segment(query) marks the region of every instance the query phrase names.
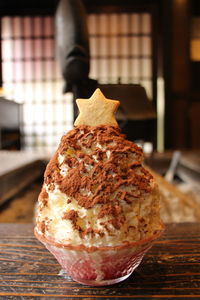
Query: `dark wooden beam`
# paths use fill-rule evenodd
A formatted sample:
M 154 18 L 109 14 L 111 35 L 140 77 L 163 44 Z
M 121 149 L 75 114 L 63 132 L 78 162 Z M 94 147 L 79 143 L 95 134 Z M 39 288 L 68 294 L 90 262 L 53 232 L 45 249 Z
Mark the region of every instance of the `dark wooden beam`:
M 167 10 L 168 8 L 168 13 L 169 19 L 165 18 L 169 25 L 165 24 L 165 29 L 167 32 L 167 38 L 165 42 L 165 62 L 167 82 L 166 91 L 166 120 L 165 124 L 166 144 L 166 148 L 187 148 L 189 145 L 189 138 L 188 134 L 189 122 L 188 116 L 189 106 L 189 32 L 189 0 L 185 0 L 181 1 L 177 0 L 169 1 L 165 0 Z M 172 5 L 169 5 L 170 1 Z
M 0 3 L 0 16 L 9 15 L 9 16 L 18 15 L 53 15 L 55 11 L 58 1 L 59 0 L 28 0 L 30 1 L 22 0 L 15 0 L 17 1 L 9 0 L 1 0 Z
M 89 13 L 101 13 L 102 11 L 106 13 L 111 13 L 116 12 L 114 13 L 120 12 L 118 13 L 125 12 L 130 12 L 134 11 L 135 12 L 143 11 L 148 11 L 152 8 L 152 4 L 154 5 L 156 2 L 159 6 L 160 1 L 158 0 L 124 0 L 123 2 L 120 0 L 100 0 L 102 1 L 96 0 L 82 0 L 86 8 Z

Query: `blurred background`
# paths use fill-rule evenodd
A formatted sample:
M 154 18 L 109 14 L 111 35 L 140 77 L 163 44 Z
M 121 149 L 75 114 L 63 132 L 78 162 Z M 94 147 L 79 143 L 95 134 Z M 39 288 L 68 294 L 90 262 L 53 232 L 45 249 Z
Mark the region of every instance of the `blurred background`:
M 120 126 L 129 139 L 134 141 L 143 147 L 145 154 L 145 163 L 154 171 L 162 191 L 162 214 L 165 222 L 200 221 L 200 194 L 199 189 L 200 167 L 200 38 L 200 2 L 196 0 L 100 0 L 56 0 L 31 1 L 19 0 L 1 0 L 0 5 L 0 156 L 0 222 L 32 222 L 35 203 L 42 184 L 42 177 L 46 164 L 58 145 L 61 136 L 72 128 L 78 112 L 75 102 L 76 97 L 89 98 L 96 87 L 100 87 L 106 97 L 121 100 L 121 107 L 117 115 Z

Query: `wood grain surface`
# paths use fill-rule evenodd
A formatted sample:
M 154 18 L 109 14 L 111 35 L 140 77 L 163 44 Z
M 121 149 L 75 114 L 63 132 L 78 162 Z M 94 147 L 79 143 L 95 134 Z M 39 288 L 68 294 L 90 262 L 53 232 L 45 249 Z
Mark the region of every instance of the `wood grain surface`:
M 0 299 L 7 299 L 97 299 L 184 299 L 200 299 L 200 223 L 184 223 L 180 224 L 170 224 L 162 238 L 158 241 L 148 253 L 141 264 L 132 275 L 125 281 L 119 284 L 107 287 L 89 287 L 73 282 L 70 277 L 64 278 L 58 275 L 60 267 L 51 254 L 36 239 L 33 235 L 32 225 L 26 224 L 0 224 Z

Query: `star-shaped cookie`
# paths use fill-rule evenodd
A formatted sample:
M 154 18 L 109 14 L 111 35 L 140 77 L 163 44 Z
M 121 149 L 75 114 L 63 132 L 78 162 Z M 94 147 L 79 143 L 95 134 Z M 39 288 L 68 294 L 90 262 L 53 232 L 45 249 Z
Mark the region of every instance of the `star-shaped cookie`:
M 113 126 L 118 127 L 118 124 L 115 118 L 115 113 L 117 109 L 120 104 L 120 102 L 116 100 L 107 99 L 103 94 L 99 88 L 98 88 L 89 99 L 77 99 L 76 101 L 80 112 L 77 118 L 74 123 L 75 126 L 82 125 L 94 126 L 101 125 L 109 125 Z

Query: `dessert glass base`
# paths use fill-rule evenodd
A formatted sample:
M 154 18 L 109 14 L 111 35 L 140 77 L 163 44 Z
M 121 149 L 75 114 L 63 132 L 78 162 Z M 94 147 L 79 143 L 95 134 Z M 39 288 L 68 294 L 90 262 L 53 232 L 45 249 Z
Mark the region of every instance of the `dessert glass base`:
M 99 283 L 98 284 L 96 280 L 84 280 L 86 281 L 82 280 L 81 281 L 75 280 L 78 282 L 84 285 L 95 286 L 101 286 L 112 285 L 120 282 L 123 281 L 129 277 L 132 273 L 132 272 L 128 274 L 119 278 L 108 280 L 103 280 Z M 66 273 L 62 268 L 58 275 L 64 278 L 68 278 L 69 277 L 68 273 Z M 137 267 L 139 264 L 136 266 Z
M 62 269 L 59 275 L 63 276 L 64 278 L 70 275 L 75 281 L 85 285 L 96 286 L 103 286 L 115 284 L 125 280 L 130 276 L 140 263 L 145 253 L 149 249 L 146 249 L 141 252 L 134 255 L 129 256 L 127 252 L 129 262 L 124 260 L 124 254 L 126 253 L 121 254 L 121 258 L 119 253 L 113 256 L 113 254 L 105 256 L 101 254 L 98 254 L 100 259 L 102 260 L 102 264 L 97 264 L 93 262 L 93 270 L 91 273 L 91 267 L 89 263 L 85 261 L 85 267 L 81 266 L 82 268 L 79 272 L 76 268 L 73 270 L 74 267 L 69 268 L 70 265 L 66 266 L 66 262 L 62 265 L 66 269 Z M 60 259 L 56 255 L 57 260 Z M 84 274 L 86 270 L 87 274 Z M 88 273 L 88 268 L 90 270 Z M 121 259 L 121 264 L 120 262 Z
M 102 286 L 116 284 L 128 278 L 138 266 L 146 252 L 152 247 L 153 243 L 162 233 L 164 229 L 164 225 L 163 227 L 152 236 L 146 239 L 126 245 L 90 249 L 73 246 L 62 245 L 48 241 L 43 237 L 41 237 L 36 231 L 35 233 L 37 237 L 55 257 L 61 266 L 62 268 L 61 274 L 71 276 L 72 279 L 82 284 L 94 286 Z

